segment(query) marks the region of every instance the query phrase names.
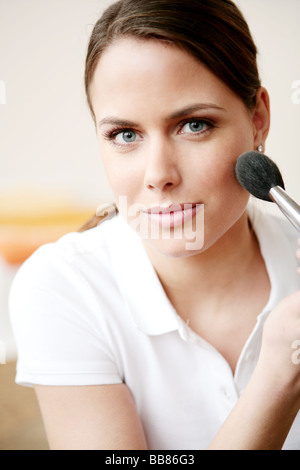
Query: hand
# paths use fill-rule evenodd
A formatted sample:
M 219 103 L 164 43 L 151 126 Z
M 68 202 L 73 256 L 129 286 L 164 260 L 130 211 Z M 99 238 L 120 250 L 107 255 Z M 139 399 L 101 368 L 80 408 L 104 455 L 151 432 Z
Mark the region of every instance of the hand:
M 295 346 L 300 349 L 300 289 L 280 302 L 268 317 L 264 325 L 261 350 L 258 363 L 246 387 L 232 411 L 208 448 L 215 450 L 277 450 L 281 449 L 297 414 L 300 408 L 300 359 L 300 353 L 295 350 Z M 300 249 L 296 255 L 300 260 Z
M 259 366 L 263 368 L 264 373 L 269 380 L 273 381 L 280 388 L 283 393 L 286 389 L 295 394 L 295 397 L 299 402 L 300 407 L 300 355 L 297 351 L 300 347 L 300 289 L 282 300 L 270 314 L 265 323 L 263 332 L 262 345 L 259 361 Z M 300 247 L 296 254 L 297 258 L 300 260 Z M 300 267 L 297 271 L 300 276 Z M 300 238 L 297 243 L 300 246 Z

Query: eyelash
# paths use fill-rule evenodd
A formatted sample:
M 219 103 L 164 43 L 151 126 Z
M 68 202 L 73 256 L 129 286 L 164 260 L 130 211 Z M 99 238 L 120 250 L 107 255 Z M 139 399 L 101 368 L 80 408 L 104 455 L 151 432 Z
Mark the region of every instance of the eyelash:
M 138 134 L 138 132 L 132 128 L 118 127 L 115 128 L 108 131 L 103 134 L 104 138 L 109 141 L 113 141 L 113 139 L 118 135 L 127 132 L 132 132 L 132 131 L 137 134 Z M 114 145 L 120 145 L 118 144 L 114 143 L 116 144 Z
M 139 132 L 132 128 L 122 127 L 116 127 L 109 130 L 103 134 L 104 139 L 107 140 L 114 145 L 122 147 L 130 145 L 125 143 L 123 144 L 116 143 L 114 140 L 118 135 L 127 132 L 133 132 L 139 135 Z M 206 124 L 209 128 L 194 134 L 195 136 L 204 135 L 212 129 L 217 127 L 215 122 L 210 119 L 196 118 L 189 118 L 179 123 L 180 130 L 187 124 L 195 122 L 200 122 Z M 190 134 L 193 135 L 193 133 Z

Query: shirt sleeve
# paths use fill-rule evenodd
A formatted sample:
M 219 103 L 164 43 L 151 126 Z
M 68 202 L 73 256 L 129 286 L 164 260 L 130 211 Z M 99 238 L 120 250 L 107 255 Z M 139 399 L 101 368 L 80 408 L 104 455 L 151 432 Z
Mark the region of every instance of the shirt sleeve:
M 16 381 L 20 385 L 31 386 L 35 384 L 46 385 L 95 385 L 121 383 L 122 381 L 113 353 L 105 336 L 104 328 L 101 328 L 101 305 L 86 281 L 64 258 L 56 254 L 54 244 L 39 249 L 18 271 L 11 288 L 9 302 L 10 316 L 18 353 Z

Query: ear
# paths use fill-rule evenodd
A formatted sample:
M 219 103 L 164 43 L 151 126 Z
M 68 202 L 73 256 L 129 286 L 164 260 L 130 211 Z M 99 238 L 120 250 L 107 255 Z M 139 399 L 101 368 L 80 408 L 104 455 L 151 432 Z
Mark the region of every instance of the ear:
M 257 92 L 256 99 L 256 105 L 252 117 L 253 121 L 254 141 L 254 149 L 256 150 L 260 144 L 264 145 L 268 135 L 270 126 L 270 102 L 269 95 L 267 91 L 264 87 L 260 87 Z

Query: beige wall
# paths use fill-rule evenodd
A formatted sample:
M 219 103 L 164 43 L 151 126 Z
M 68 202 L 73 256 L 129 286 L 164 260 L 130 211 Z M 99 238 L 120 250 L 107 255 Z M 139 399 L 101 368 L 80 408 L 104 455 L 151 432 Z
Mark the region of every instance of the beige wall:
M 102 11 L 112 1 L 100 0 L 0 0 L 0 194 L 7 188 L 29 187 L 59 190 L 95 205 L 103 199 L 111 199 L 111 193 L 104 175 L 93 126 L 85 101 L 83 84 L 84 61 L 87 42 L 92 26 Z M 263 83 L 270 90 L 272 106 L 272 127 L 266 151 L 280 166 L 289 192 L 300 201 L 299 175 L 300 171 L 300 81 L 300 55 L 300 0 L 237 0 L 238 4 L 246 16 L 260 52 L 259 61 Z M 293 89 L 293 84 L 299 88 Z

